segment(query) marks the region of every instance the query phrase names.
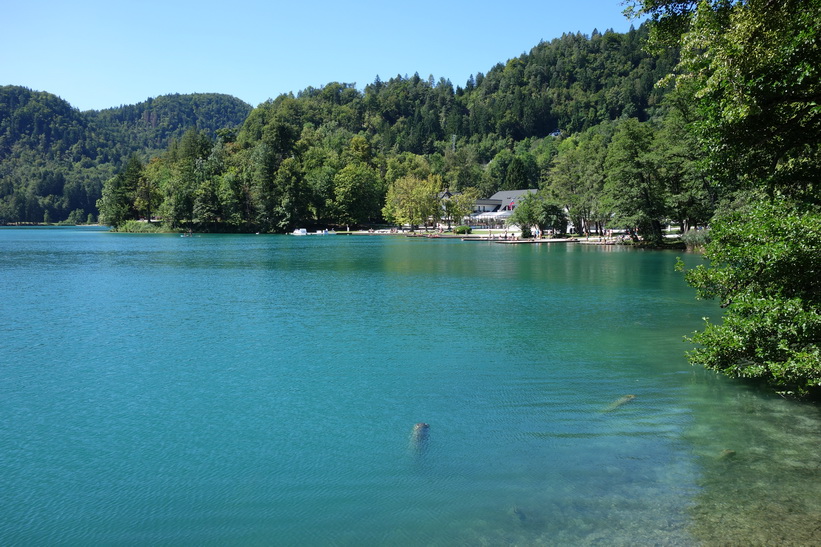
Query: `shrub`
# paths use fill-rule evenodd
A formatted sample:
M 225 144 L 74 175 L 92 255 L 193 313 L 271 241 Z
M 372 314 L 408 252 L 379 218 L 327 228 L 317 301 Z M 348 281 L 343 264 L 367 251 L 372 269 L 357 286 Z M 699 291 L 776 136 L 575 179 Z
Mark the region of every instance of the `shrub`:
M 705 229 L 693 229 L 691 228 L 681 236 L 681 240 L 684 242 L 688 249 L 701 249 L 710 242 L 710 232 L 709 228 Z
M 454 234 L 470 234 L 472 231 L 471 227 L 466 225 L 459 225 L 461 226 L 456 226 L 453 230 Z
M 119 232 L 138 233 L 160 233 L 169 231 L 167 227 L 160 223 L 151 223 L 134 220 L 128 220 L 118 227 L 115 231 Z

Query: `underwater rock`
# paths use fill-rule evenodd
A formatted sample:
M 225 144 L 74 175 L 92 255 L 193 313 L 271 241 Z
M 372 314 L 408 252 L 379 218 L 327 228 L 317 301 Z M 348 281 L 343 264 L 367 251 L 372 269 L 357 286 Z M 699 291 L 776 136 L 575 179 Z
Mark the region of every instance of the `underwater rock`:
M 421 422 L 414 425 L 410 437 L 410 445 L 415 451 L 420 452 L 424 450 L 427 444 L 429 433 L 429 424 Z
M 604 412 L 609 412 L 614 410 L 620 407 L 630 401 L 635 399 L 636 395 L 630 394 L 622 397 L 611 403 L 608 407 L 604 409 Z
M 412 433 L 412 437 L 416 440 L 420 440 L 428 436 L 429 428 L 429 424 L 421 422 L 414 425 Z
M 719 455 L 719 459 L 722 460 L 730 459 L 735 457 L 736 455 L 736 451 L 729 449 L 724 449 Z

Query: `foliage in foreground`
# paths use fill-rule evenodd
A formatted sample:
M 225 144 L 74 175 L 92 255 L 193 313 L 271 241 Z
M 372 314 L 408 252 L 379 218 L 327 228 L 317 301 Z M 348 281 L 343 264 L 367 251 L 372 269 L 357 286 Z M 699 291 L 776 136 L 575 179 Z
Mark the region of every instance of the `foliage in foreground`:
M 691 353 L 691 361 L 734 376 L 764 380 L 783 393 L 818 398 L 821 394 L 821 207 L 816 185 L 821 171 L 821 70 L 821 1 L 721 0 L 633 0 L 632 11 L 653 17 L 655 44 L 681 46 L 682 57 L 674 78 L 681 94 L 688 95 L 698 115 L 694 131 L 707 155 L 710 176 L 718 186 L 736 193 L 735 203 L 753 203 L 742 207 L 729 203 L 712 223 L 711 237 L 704 254 L 711 262 L 687 273 L 687 281 L 696 288 L 700 297 L 719 299 L 725 311 L 722 324 L 708 323 L 692 340 L 702 345 Z
M 691 339 L 700 345 L 689 355 L 693 361 L 736 377 L 764 379 L 778 390 L 793 395 L 817 397 L 821 395 L 821 210 L 785 200 L 761 202 L 748 209 L 737 210 L 717 220 L 712 229 L 712 242 L 706 247 L 705 257 L 712 262 L 688 271 L 686 277 L 701 298 L 718 299 L 724 309 L 723 323 L 717 325 L 705 319 L 705 328 Z

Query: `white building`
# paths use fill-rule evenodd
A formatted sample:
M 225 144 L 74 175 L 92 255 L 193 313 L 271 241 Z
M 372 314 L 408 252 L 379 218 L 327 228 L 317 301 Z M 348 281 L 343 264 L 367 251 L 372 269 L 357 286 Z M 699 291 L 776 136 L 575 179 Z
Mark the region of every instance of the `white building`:
M 473 224 L 499 225 L 504 223 L 512 214 L 513 211 L 522 199 L 529 194 L 537 193 L 537 189 L 527 189 L 525 190 L 515 190 L 499 191 L 489 198 L 477 200 L 471 219 Z

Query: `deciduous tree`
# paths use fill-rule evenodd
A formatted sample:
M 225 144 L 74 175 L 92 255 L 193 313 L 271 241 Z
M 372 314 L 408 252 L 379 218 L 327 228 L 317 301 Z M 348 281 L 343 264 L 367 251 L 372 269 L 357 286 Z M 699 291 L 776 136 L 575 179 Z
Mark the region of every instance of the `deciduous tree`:
M 474 188 L 464 188 L 462 192 L 458 192 L 442 200 L 442 207 L 449 229 L 452 223 L 461 223 L 463 219 L 472 213 L 479 195 L 478 190 Z
M 711 262 L 686 272 L 687 281 L 697 289 L 699 297 L 718 300 L 724 310 L 722 323 L 706 321 L 704 330 L 694 335 L 692 340 L 700 345 L 691 354 L 692 361 L 737 377 L 764 379 L 779 390 L 797 395 L 821 396 L 821 264 L 821 210 L 785 199 L 756 201 L 753 205 L 727 213 L 712 227 L 712 242 L 706 247 L 705 258 Z
M 352 163 L 345 166 L 334 178 L 334 210 L 338 223 L 348 225 L 361 223 L 375 219 L 378 215 L 382 194 L 380 177 L 377 171 L 363 163 Z
M 441 211 L 438 195 L 442 187 L 441 177 L 432 174 L 425 179 L 420 179 L 412 175 L 406 175 L 394 181 L 388 188 L 385 206 L 383 210 L 384 217 L 391 222 L 410 225 L 411 230 L 422 224 L 426 224 L 430 218 L 439 218 Z
M 138 187 L 144 184 L 143 164 L 136 155 L 131 155 L 124 169 L 118 174 L 106 182 L 103 188 L 102 196 L 96 204 L 100 212 L 100 222 L 116 228 L 125 222 L 136 218 L 137 212 L 134 207 L 135 197 Z
M 662 243 L 662 223 L 665 217 L 665 190 L 658 175 L 657 166 L 651 158 L 653 133 L 649 123 L 641 123 L 633 117 L 620 123 L 608 148 L 605 166 L 607 176 L 604 188 L 609 205 L 614 215 L 612 222 L 617 225 L 636 230 L 649 244 L 658 245 Z
M 687 278 L 703 298 L 719 298 L 725 313 L 720 324 L 710 322 L 693 339 L 702 345 L 690 355 L 693 361 L 735 376 L 763 379 L 783 392 L 821 397 L 821 248 L 821 199 L 817 191 L 821 162 L 821 2 L 792 0 L 700 1 L 644 0 L 632 2 L 634 12 L 650 15 L 656 22 L 657 44 L 674 43 L 681 45 L 683 58 L 677 69 L 677 83 L 690 94 L 700 121 L 697 136 L 709 159 L 709 174 L 728 197 L 733 190 L 740 189 L 744 198 L 734 201 L 753 205 L 728 207 L 712 221 L 712 238 L 704 254 L 711 262 L 688 273 Z

